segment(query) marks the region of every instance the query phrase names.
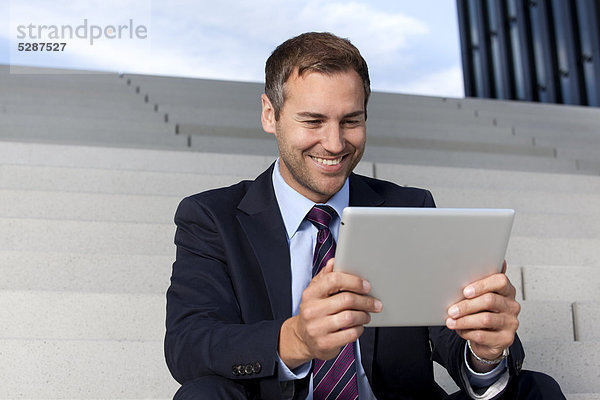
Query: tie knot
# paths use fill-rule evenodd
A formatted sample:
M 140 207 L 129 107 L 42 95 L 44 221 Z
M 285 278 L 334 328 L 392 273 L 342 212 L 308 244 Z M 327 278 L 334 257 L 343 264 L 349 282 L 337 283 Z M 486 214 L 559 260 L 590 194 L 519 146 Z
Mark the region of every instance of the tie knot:
M 318 230 L 327 229 L 329 228 L 329 225 L 332 219 L 336 215 L 336 211 L 332 207 L 325 205 L 316 205 L 306 214 L 306 219 L 310 221 Z

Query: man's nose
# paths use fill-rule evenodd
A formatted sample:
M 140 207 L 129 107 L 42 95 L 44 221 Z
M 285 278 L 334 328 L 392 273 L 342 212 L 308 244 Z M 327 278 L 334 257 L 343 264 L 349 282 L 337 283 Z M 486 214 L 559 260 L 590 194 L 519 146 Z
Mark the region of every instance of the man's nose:
M 326 128 L 323 132 L 323 137 L 321 143 L 325 150 L 331 153 L 336 154 L 341 152 L 344 150 L 345 146 L 344 132 L 342 128 L 339 124 L 328 124 Z

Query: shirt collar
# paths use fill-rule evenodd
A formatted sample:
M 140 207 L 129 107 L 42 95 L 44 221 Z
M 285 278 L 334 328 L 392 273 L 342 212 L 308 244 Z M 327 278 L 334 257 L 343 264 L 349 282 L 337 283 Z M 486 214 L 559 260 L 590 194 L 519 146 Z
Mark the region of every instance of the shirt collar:
M 289 186 L 282 177 L 279 170 L 279 165 L 280 159 L 278 158 L 275 164 L 272 177 L 273 185 L 276 197 L 287 233 L 288 239 L 292 237 L 298 229 L 303 221 L 306 215 L 315 204 L 315 203 L 302 195 Z M 326 204 L 332 207 L 336 211 L 337 217 L 333 220 L 336 224 L 340 219 L 341 214 L 344 208 L 348 206 L 349 202 L 349 181 L 347 178 L 343 186 Z

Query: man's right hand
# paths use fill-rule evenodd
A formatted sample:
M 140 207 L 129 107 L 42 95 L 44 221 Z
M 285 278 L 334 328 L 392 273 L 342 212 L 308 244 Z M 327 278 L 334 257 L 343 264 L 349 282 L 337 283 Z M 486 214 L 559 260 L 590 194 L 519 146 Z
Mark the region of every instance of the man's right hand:
M 333 272 L 334 259 L 330 259 L 319 274 L 314 277 L 307 288 L 303 291 L 299 314 L 286 320 L 281 327 L 278 348 L 279 356 L 288 367 L 292 369 L 315 358 L 326 360 L 336 357 L 343 346 L 357 340 L 364 331 L 363 325 L 370 321 L 370 312 L 381 312 L 383 303 L 367 294 L 370 292 L 370 283 L 354 275 L 340 272 Z

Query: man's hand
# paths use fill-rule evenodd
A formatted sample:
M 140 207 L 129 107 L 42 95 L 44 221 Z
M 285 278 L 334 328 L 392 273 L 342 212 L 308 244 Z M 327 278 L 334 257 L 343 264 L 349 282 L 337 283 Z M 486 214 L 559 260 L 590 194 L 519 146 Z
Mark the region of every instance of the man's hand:
M 354 275 L 338 272 L 333 272 L 334 259 L 330 259 L 320 273 L 314 277 L 307 288 L 303 291 L 299 314 L 285 321 L 281 327 L 278 347 L 279 355 L 286 365 L 292 369 L 314 358 L 326 360 L 335 357 L 343 346 L 356 340 L 360 337 L 364 329 L 363 325 L 370 321 L 370 312 L 380 312 L 382 308 L 381 302 L 368 295 L 371 285 L 366 281 Z
M 463 339 L 470 340 L 472 351 L 481 358 L 491 360 L 499 358 L 502 354 L 504 349 L 509 347 L 513 343 L 515 333 L 519 325 L 517 317 L 520 311 L 520 304 L 515 300 L 516 290 L 504 273 L 506 269 L 506 262 L 504 262 L 502 273 L 495 274 L 470 284 L 462 291 L 466 299 L 455 304 L 448 309 L 448 318 L 446 322 L 447 327 L 456 331 Z M 478 362 L 475 358 L 471 357 L 471 366 L 478 372 L 485 372 L 491 370 L 494 366 Z

